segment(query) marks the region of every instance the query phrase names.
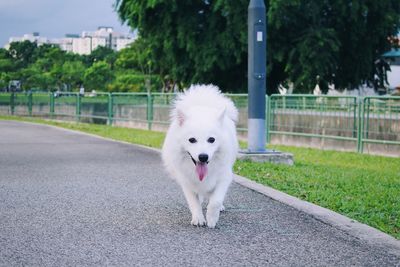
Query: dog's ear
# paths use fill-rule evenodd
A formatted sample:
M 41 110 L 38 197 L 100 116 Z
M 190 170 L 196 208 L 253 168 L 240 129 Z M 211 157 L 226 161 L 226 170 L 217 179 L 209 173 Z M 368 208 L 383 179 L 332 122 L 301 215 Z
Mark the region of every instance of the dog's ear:
M 185 114 L 180 110 L 178 108 L 176 115 L 177 113 L 177 119 L 179 126 L 183 126 L 184 122 L 186 118 Z
M 218 116 L 218 121 L 222 124 L 224 120 L 226 111 L 226 110 L 225 106 L 220 112 Z

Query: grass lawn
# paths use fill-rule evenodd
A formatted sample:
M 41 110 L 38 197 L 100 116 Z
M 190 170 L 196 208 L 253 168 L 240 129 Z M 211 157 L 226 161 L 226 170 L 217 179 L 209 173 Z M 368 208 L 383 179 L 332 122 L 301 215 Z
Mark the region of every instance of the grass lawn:
M 263 163 L 237 162 L 234 168 L 236 173 L 289 194 L 332 210 L 369 225 L 400 239 L 400 159 L 378 156 L 373 156 L 347 152 L 325 151 L 315 149 L 280 146 L 272 146 L 279 150 L 293 153 L 295 158 L 295 166 L 278 165 Z M 164 133 L 142 130 L 105 126 L 106 125 L 83 124 L 48 121 L 37 119 L 0 116 L 0 119 L 19 120 L 43 123 L 81 131 L 115 139 L 157 148 L 161 147 L 164 137 Z

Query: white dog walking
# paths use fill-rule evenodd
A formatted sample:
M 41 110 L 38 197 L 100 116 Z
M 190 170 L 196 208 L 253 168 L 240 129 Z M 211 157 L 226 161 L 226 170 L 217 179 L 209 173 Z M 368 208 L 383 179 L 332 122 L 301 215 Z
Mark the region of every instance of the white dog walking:
M 162 150 L 162 157 L 167 170 L 182 188 L 192 215 L 191 224 L 198 226 L 206 225 L 213 229 L 218 221 L 220 212 L 224 209 L 223 201 L 233 177 L 232 168 L 236 158 L 238 147 L 235 124 L 239 113 L 231 100 L 222 95 L 218 88 L 212 85 L 193 85 L 186 92 L 179 96 L 171 113 L 171 123 Z M 204 199 L 208 199 L 206 221 L 204 217 L 201 204 Z

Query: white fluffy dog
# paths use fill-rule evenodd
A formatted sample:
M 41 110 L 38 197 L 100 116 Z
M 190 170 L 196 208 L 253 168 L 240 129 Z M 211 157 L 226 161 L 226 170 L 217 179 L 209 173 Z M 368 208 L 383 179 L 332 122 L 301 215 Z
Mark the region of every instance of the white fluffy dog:
M 223 201 L 233 177 L 232 168 L 236 158 L 238 147 L 235 124 L 239 113 L 231 100 L 222 95 L 218 88 L 212 85 L 193 85 L 184 93 L 178 96 L 171 114 L 171 123 L 162 150 L 162 157 L 167 170 L 170 174 L 180 185 L 185 196 L 192 215 L 191 225 L 201 226 L 206 224 L 210 228 L 214 228 L 219 218 L 220 211 L 224 210 Z M 203 199 L 208 199 L 207 211 L 205 220 L 202 209 L 202 203 Z

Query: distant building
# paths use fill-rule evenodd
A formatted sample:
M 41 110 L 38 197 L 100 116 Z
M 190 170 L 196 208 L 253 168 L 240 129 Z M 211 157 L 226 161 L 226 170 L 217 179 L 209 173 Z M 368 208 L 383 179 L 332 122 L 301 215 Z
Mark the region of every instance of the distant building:
M 132 40 L 128 38 L 117 38 L 113 44 L 112 50 L 113 49 L 117 51 L 118 51 L 122 49 L 127 47 L 128 45 L 132 43 Z
M 108 47 L 116 51 L 126 48 L 130 43 L 134 42 L 136 38 L 136 34 L 125 34 L 114 32 L 113 27 L 101 26 L 97 30 L 92 32 L 84 31 L 81 35 L 75 34 L 66 34 L 64 38 L 50 39 L 40 36 L 39 33 L 27 34 L 21 37 L 11 37 L 5 47 L 8 50 L 10 43 L 15 42 L 29 41 L 37 43 L 38 45 L 47 44 L 53 44 L 59 46 L 62 50 L 82 55 L 86 55 L 89 54 L 99 46 Z
M 80 35 L 78 34 L 66 34 L 64 38 L 54 39 L 51 40 L 50 43 L 58 45 L 61 49 L 68 52 L 72 52 L 73 50 L 73 40 L 76 39 L 80 38 Z
M 10 37 L 9 39 L 9 43 L 6 44 L 5 47 L 7 49 L 9 48 L 9 44 L 10 44 L 13 42 L 21 42 L 28 41 L 37 43 L 39 45 L 46 44 L 50 43 L 49 42 L 48 38 L 44 37 L 41 37 L 39 33 L 37 32 L 35 32 L 31 34 L 25 34 L 21 37 Z

